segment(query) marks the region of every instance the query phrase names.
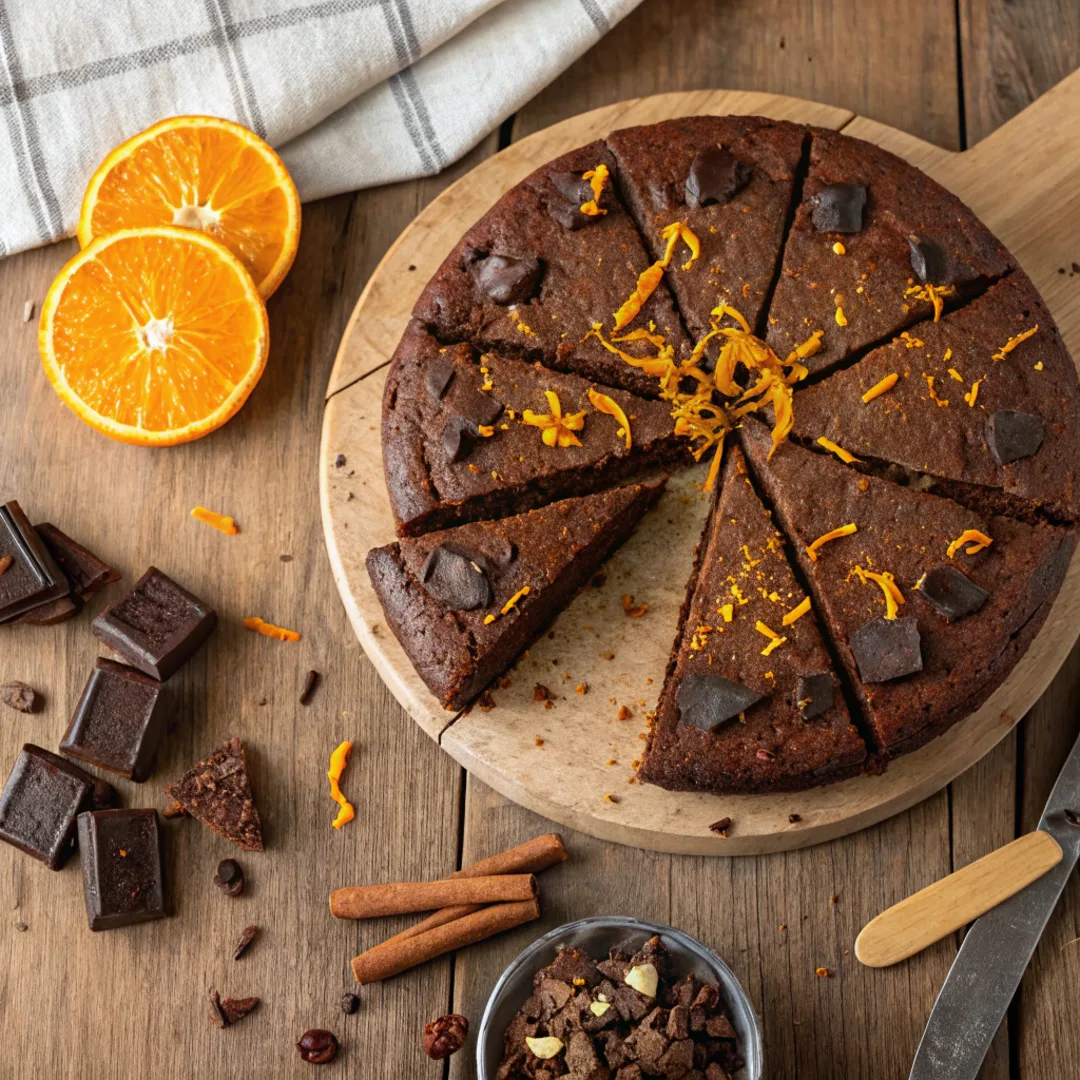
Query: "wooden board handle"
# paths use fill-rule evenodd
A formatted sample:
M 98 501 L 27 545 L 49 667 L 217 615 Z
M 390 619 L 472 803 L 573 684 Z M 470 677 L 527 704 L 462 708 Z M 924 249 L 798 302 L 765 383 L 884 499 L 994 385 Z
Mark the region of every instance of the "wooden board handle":
M 971 922 L 1046 873 L 1060 862 L 1063 853 L 1055 839 L 1047 833 L 1037 830 L 1019 838 L 912 895 L 879 915 L 864 927 L 855 944 L 856 957 L 867 967 L 885 967 L 905 959 Z

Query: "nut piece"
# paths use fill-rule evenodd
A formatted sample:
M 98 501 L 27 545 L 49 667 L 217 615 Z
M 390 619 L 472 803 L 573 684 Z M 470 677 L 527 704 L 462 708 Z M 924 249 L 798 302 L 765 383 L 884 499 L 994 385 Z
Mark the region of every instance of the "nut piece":
M 631 968 L 627 973 L 624 979 L 625 983 L 646 997 L 655 998 L 658 986 L 658 971 L 652 963 L 646 963 Z
M 300 1040 L 297 1044 L 301 1057 L 305 1062 L 315 1064 L 325 1064 L 333 1061 L 336 1056 L 339 1044 L 333 1033 L 322 1029 L 311 1029 L 303 1034 Z
M 467 1018 L 459 1014 L 449 1014 L 426 1024 L 424 1030 L 423 1047 L 426 1054 L 433 1059 L 441 1060 L 458 1051 L 463 1046 L 467 1036 L 469 1027 Z
M 554 1058 L 563 1050 L 564 1044 L 561 1039 L 551 1036 L 538 1038 L 526 1037 L 525 1042 L 529 1049 L 536 1058 L 543 1060 Z
M 589 1007 L 592 1014 L 598 1017 L 603 1016 L 611 1007 L 610 1003 L 602 1001 L 593 1001 Z
M 226 859 L 220 862 L 214 877 L 214 883 L 228 895 L 233 897 L 238 896 L 243 892 L 245 884 L 245 876 L 242 868 L 236 860 Z

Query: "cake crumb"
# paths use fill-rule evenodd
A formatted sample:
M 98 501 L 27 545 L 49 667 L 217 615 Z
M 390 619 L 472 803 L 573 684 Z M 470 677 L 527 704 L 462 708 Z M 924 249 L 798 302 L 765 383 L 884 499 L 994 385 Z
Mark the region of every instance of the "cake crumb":
M 551 690 L 544 685 L 538 683 L 534 685 L 533 698 L 534 702 L 549 702 L 554 698 Z
M 797 813 L 791 813 L 788 817 L 788 821 L 793 824 L 797 823 L 801 821 L 801 816 Z
M 615 796 L 609 793 L 604 795 L 604 801 L 610 804 L 617 804 L 619 800 Z
M 724 838 L 728 838 L 728 833 L 732 823 L 730 817 L 725 817 L 713 823 L 709 827 L 710 831 L 714 832 Z
M 588 684 L 584 682 L 580 682 L 576 687 L 574 692 L 578 695 L 584 695 L 588 693 Z
M 619 707 L 617 716 L 618 720 L 623 721 L 631 719 L 633 716 L 632 710 L 624 704 Z
M 820 978 L 827 978 L 832 975 L 828 967 L 820 966 L 815 969 L 815 974 Z
M 534 740 L 535 745 L 538 747 L 543 747 L 545 743 L 544 738 L 538 736 Z
M 623 594 L 621 598 L 621 606 L 626 616 L 630 618 L 641 618 L 648 610 L 648 604 L 643 603 L 635 605 L 633 594 Z

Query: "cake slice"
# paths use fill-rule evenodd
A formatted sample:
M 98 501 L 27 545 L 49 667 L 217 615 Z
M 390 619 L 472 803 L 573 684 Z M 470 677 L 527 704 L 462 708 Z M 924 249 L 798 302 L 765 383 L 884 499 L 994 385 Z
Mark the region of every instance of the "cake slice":
M 742 428 L 743 445 L 752 468 L 795 550 L 827 632 L 863 705 L 878 751 L 893 756 L 914 749 L 973 712 L 1004 680 L 1039 630 L 1059 589 L 1075 545 L 1075 533 L 1049 524 L 1030 525 L 1004 516 L 985 517 L 953 501 L 859 472 L 836 459 L 786 441 L 769 460 L 772 443 L 767 428 L 749 417 Z
M 794 436 L 807 443 L 826 438 L 857 457 L 892 464 L 950 482 L 936 487 L 980 508 L 1028 518 L 1039 508 L 1061 520 L 1075 520 L 1080 514 L 1080 390 L 1076 370 L 1052 318 L 1026 274 L 1017 270 L 962 308 L 919 326 L 916 333 L 874 350 L 850 368 L 794 395 Z M 894 383 L 888 390 L 863 402 L 887 381 Z
M 640 274 L 652 263 L 633 222 L 614 190 L 616 162 L 602 141 L 597 141 L 549 162 L 506 193 L 464 236 L 425 288 L 413 312 L 441 341 L 468 341 L 475 346 L 571 372 L 591 380 L 654 397 L 659 393 L 655 379 L 608 350 L 590 333 L 596 323 L 611 327 L 613 315 L 634 291 Z M 690 346 L 663 281 L 644 304 L 634 327 L 651 328 L 675 348 L 676 358 L 687 354 Z M 639 358 L 655 354 L 655 347 L 646 340 L 619 344 L 628 353 Z M 603 170 L 594 178 L 601 190 L 598 200 L 585 174 Z
M 918 169 L 877 146 L 829 131 L 813 132 L 808 173 L 789 237 L 768 318 L 768 342 L 782 358 L 817 329 L 823 331 L 822 348 L 805 362 L 811 373 L 827 370 L 859 350 L 888 339 L 920 320 L 935 317 L 935 300 L 948 310 L 1013 268 L 1011 257 L 969 208 Z
M 603 488 L 650 467 L 688 457 L 689 442 L 676 434 L 669 403 L 646 399 L 538 365 L 491 354 L 480 354 L 469 345 L 443 346 L 414 321 L 405 334 L 394 357 L 384 393 L 383 447 L 386 484 L 400 535 L 412 535 L 465 522 L 508 516 L 559 498 Z
M 665 478 L 648 484 L 627 486 L 564 500 L 522 514 L 495 521 L 474 522 L 373 549 L 367 556 L 367 570 L 389 625 L 422 679 L 446 709 L 461 709 L 513 663 L 521 651 L 544 630 L 615 549 L 629 536 L 644 513 L 657 501 L 666 482 Z
M 639 773 L 641 779 L 668 789 L 739 793 L 799 790 L 859 773 L 865 757 L 865 745 L 853 725 L 813 610 L 789 563 L 782 538 L 751 484 L 741 450 L 734 444 L 727 450 L 722 486 L 704 534 L 682 614 L 680 628 Z
M 735 306 L 754 328 L 759 324 L 778 265 L 807 128 L 787 122 L 749 116 L 695 116 L 617 131 L 606 140 L 617 161 L 619 188 L 644 235 L 654 260 L 662 258 L 667 244 L 662 231 L 675 220 L 685 223 L 700 241 L 701 254 L 689 271 L 672 262 L 666 276 L 692 338 L 699 340 L 711 329 L 710 312 L 721 302 Z

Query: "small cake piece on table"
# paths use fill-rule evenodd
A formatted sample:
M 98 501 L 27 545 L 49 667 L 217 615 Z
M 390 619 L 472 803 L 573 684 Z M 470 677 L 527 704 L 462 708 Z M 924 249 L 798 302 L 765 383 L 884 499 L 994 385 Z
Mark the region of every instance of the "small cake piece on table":
M 29 742 L 23 746 L 0 797 L 0 838 L 48 865 L 50 869 L 59 870 L 75 848 L 76 816 L 92 807 L 95 780 L 81 768 Z
M 125 597 L 105 610 L 94 620 L 92 628 L 95 635 L 141 671 L 163 682 L 188 660 L 215 628 L 217 619 L 215 611 L 155 567 L 151 567 Z
M 13 500 L 0 507 L 0 563 L 4 568 L 0 573 L 0 622 L 10 621 L 25 612 L 68 596 L 70 585 L 17 502 Z
M 161 918 L 167 914 L 165 896 L 161 842 L 157 813 L 154 809 L 111 809 L 79 814 L 78 833 L 88 920 L 91 930 L 106 930 Z
M 132 667 L 104 658 L 99 658 L 77 705 L 60 748 L 65 753 L 138 782 L 146 781 L 152 771 L 158 747 L 166 729 L 169 707 L 168 697 L 163 684 Z

